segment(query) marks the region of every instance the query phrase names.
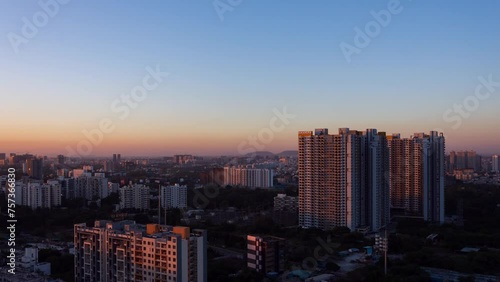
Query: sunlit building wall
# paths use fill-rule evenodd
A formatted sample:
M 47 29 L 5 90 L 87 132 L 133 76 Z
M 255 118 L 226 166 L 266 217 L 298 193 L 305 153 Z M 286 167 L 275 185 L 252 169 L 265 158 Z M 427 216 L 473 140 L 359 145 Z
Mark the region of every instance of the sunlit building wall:
M 500 160 L 498 155 L 493 155 L 492 158 L 492 171 L 496 173 L 499 173 L 500 171 Z
M 444 222 L 444 183 L 445 161 L 445 142 L 444 137 L 433 130 L 430 134 L 420 133 L 415 133 L 411 138 L 400 138 L 399 133 L 389 137 L 390 157 L 390 175 L 391 207 L 404 210 L 407 215 L 422 217 L 426 220 L 431 221 L 440 222 Z M 466 152 L 459 152 L 459 166 L 466 166 L 466 158 L 460 157 Z M 450 165 L 455 163 L 455 152 L 450 152 Z M 477 158 L 473 153 L 470 158 Z M 470 171 L 474 171 L 471 167 Z
M 258 168 L 236 167 L 224 167 L 224 185 L 239 186 L 253 188 L 269 188 L 273 186 L 274 171 L 270 169 Z
M 207 234 L 205 230 L 196 229 L 192 230 L 188 227 L 176 227 L 153 224 L 143 225 L 137 224 L 133 221 L 112 222 L 108 221 L 96 221 L 93 227 L 87 227 L 85 223 L 74 225 L 75 267 L 75 281 L 90 281 L 94 282 L 117 281 L 166 281 L 207 282 Z
M 378 230 L 386 225 L 389 219 L 389 186 L 387 178 L 389 171 L 389 160 L 386 134 L 371 128 L 364 132 L 340 128 L 338 134 L 332 135 L 328 133 L 328 129 L 316 129 L 314 133 L 310 131 L 300 131 L 298 135 L 299 147 L 298 169 L 299 173 L 299 224 L 305 228 L 318 228 L 326 230 L 341 226 L 345 226 L 353 230 L 360 228 Z

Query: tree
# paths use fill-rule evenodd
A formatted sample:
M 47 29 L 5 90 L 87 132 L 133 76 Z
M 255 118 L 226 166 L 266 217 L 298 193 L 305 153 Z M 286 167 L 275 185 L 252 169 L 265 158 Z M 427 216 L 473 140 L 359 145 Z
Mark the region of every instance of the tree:
M 333 262 L 328 262 L 326 265 L 326 269 L 332 271 L 336 271 L 340 270 L 340 266 L 339 266 Z
M 468 276 L 462 276 L 459 278 L 459 282 L 473 282 L 475 281 L 475 277 L 470 275 Z

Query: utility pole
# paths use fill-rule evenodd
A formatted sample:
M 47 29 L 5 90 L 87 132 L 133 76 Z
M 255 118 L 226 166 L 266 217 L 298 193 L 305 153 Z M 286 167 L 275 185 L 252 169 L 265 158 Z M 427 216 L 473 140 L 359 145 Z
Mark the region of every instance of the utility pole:
M 381 253 L 383 252 L 384 258 L 384 271 L 385 277 L 387 274 L 387 257 L 388 245 L 387 228 L 385 228 L 385 236 L 383 237 L 377 234 L 375 238 L 375 246 L 378 252 Z
M 387 275 L 387 258 L 388 244 L 387 229 L 387 225 L 385 229 L 384 247 L 384 273 L 386 277 Z
M 161 186 L 160 181 L 156 180 L 158 181 L 155 182 L 159 184 L 158 201 L 158 224 L 161 225 Z

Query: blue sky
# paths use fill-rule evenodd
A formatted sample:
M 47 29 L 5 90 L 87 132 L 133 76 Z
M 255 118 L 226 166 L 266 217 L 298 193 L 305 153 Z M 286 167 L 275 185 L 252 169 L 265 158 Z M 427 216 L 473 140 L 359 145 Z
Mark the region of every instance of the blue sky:
M 116 130 L 106 136 L 93 153 L 108 154 L 118 148 L 129 154 L 165 154 L 187 152 L 202 154 L 234 153 L 239 144 L 268 125 L 275 108 L 286 108 L 297 117 L 266 146 L 266 150 L 277 151 L 296 148 L 297 130 L 312 130 L 317 127 L 365 129 L 375 127 L 382 131 L 400 132 L 404 135 L 441 128 L 445 133 L 449 149 L 475 149 L 484 153 L 500 153 L 499 127 L 500 86 L 488 99 L 480 101 L 478 108 L 456 129 L 442 118 L 445 111 L 474 93 L 479 76 L 493 75 L 493 81 L 500 81 L 500 16 L 500 1 L 400 1 L 401 12 L 392 15 L 389 23 L 348 63 L 339 46 L 343 42 L 354 45 L 355 27 L 362 29 L 373 19 L 371 11 L 387 10 L 389 1 L 354 1 L 244 0 L 220 19 L 212 0 L 140 1 L 74 1 L 59 6 L 59 10 L 27 43 L 19 45 L 19 52 L 15 53 L 7 34 L 22 35 L 23 17 L 33 22 L 33 15 L 42 10 L 38 1 L 0 1 L 0 87 L 4 115 L 10 118 L 0 121 L 0 126 L 9 129 L 12 135 L 0 137 L 6 151 L 63 152 L 64 145 L 74 145 L 84 138 L 82 130 L 95 128 L 100 119 L 111 116 L 116 122 Z M 124 120 L 118 120 L 110 110 L 111 102 L 138 84 L 146 73 L 145 66 L 157 66 L 171 74 Z

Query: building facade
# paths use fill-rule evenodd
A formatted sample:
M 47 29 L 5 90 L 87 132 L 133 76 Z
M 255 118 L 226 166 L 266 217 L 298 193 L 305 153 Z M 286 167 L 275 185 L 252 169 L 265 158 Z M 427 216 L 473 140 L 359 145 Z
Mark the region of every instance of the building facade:
M 187 164 L 192 163 L 196 160 L 195 159 L 192 155 L 174 155 L 174 162 L 179 165 L 183 165 Z
M 298 201 L 297 197 L 288 196 L 285 194 L 278 194 L 274 199 L 274 210 L 277 211 L 296 211 L 298 208 Z
M 40 183 L 31 183 L 25 184 L 21 182 L 16 182 L 15 201 L 17 205 L 29 206 L 33 209 L 42 208 L 51 208 L 61 206 L 61 198 L 62 192 L 60 183 L 57 181 L 47 181 L 49 182 L 44 184 Z
M 302 131 L 298 133 L 299 149 L 298 169 L 299 173 L 299 225 L 305 228 L 319 228 L 325 230 L 332 229 L 336 227 L 345 226 L 353 230 L 360 228 L 368 228 L 374 231 L 381 229 L 388 223 L 390 207 L 389 202 L 389 183 L 387 179 L 389 172 L 389 152 L 385 133 L 370 128 L 364 132 L 340 128 L 338 134 L 334 135 L 328 134 L 328 129 L 316 129 L 314 133 L 310 131 Z
M 443 135 L 433 131 L 429 134 L 421 133 L 415 133 L 411 138 L 401 138 L 399 134 L 394 134 L 388 138 L 388 142 L 390 150 L 390 178 L 391 206 L 392 208 L 404 210 L 406 215 L 422 217 L 426 220 L 431 221 L 440 222 L 444 222 L 444 184 L 445 162 L 445 141 Z M 455 152 L 451 152 L 449 158 L 450 161 L 449 165 L 455 164 L 457 160 Z
M 187 208 L 187 186 L 183 185 L 183 186 L 176 184 L 172 186 L 162 186 L 160 194 L 162 208 Z
M 133 221 L 112 222 L 108 221 L 96 221 L 93 227 L 88 227 L 84 224 L 75 224 L 74 229 L 75 263 L 75 281 L 103 282 L 112 281 L 163 281 L 207 282 L 207 234 L 205 230 L 192 230 L 188 227 L 176 227 L 153 224 L 143 225 L 137 224 Z
M 247 267 L 256 271 L 264 274 L 273 272 L 280 273 L 285 270 L 285 240 L 282 238 L 268 236 L 264 237 L 249 235 L 247 237 Z
M 400 138 L 400 134 L 394 134 L 388 137 L 388 142 L 390 150 L 390 178 L 391 208 L 404 210 L 407 215 L 416 215 L 423 214 L 423 152 L 422 145 L 409 138 Z
M 423 155 L 422 160 L 422 171 L 423 185 L 422 189 L 423 199 L 423 220 L 444 223 L 444 213 L 445 209 L 444 202 L 445 165 L 445 139 L 442 133 L 431 131 L 429 135 L 422 133 L 415 133 L 413 137 L 416 142 L 422 146 Z
M 492 171 L 496 173 L 499 173 L 500 171 L 500 160 L 498 155 L 493 155 L 492 158 Z
M 125 186 L 119 189 L 120 195 L 120 209 L 129 209 L 150 210 L 150 192 L 149 188 L 144 185 L 135 184 L 133 185 Z
M 73 192 L 70 196 L 72 198 L 84 198 L 89 201 L 97 199 L 101 199 L 105 198 L 109 196 L 108 179 L 102 176 L 89 176 L 87 173 L 82 175 L 74 178 L 69 182 L 71 187 L 68 189 Z
M 447 167 L 448 172 L 453 173 L 454 170 L 472 169 L 477 172 L 481 170 L 481 157 L 475 151 L 471 150 L 465 151 L 450 151 L 449 155 L 449 159 Z
M 41 158 L 30 158 L 26 160 L 26 171 L 28 175 L 32 178 L 40 180 L 43 178 L 43 159 Z
M 247 187 L 252 188 L 268 188 L 273 187 L 274 170 L 270 169 L 261 168 L 243 167 L 235 167 L 229 166 L 224 168 L 224 185 L 239 186 Z

